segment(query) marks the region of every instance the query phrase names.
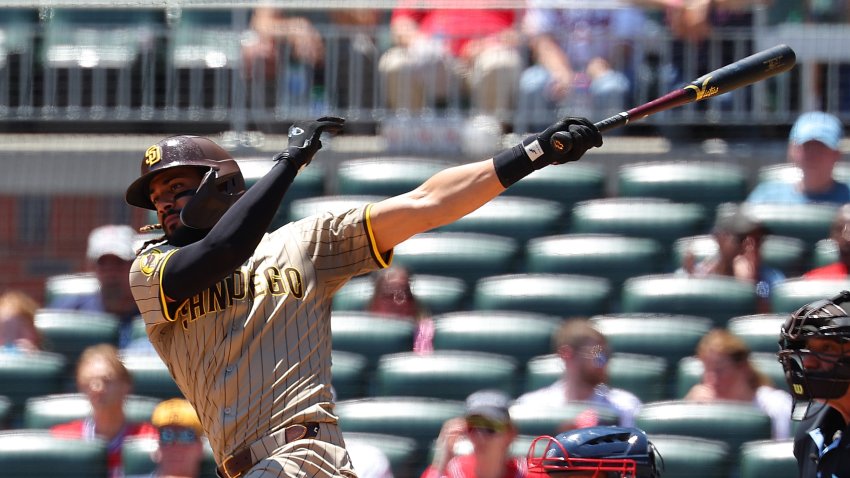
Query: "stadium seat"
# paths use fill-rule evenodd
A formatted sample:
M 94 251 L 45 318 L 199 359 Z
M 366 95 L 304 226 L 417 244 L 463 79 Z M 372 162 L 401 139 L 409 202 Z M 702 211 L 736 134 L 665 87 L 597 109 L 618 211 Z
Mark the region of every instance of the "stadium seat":
M 728 201 L 740 202 L 747 198 L 748 188 L 746 174 L 740 166 L 726 162 L 721 163 L 705 161 L 650 161 L 623 164 L 616 173 L 618 186 L 616 194 L 620 197 L 650 197 L 661 198 L 680 203 L 697 203 L 711 211 L 719 204 Z
M 111 313 L 77 310 L 49 309 L 39 309 L 35 316 L 35 323 L 36 327 L 45 339 L 45 349 L 64 355 L 69 366 L 74 366 L 83 350 L 89 346 L 101 343 L 107 343 L 117 346 L 119 333 L 119 318 Z
M 452 277 L 423 274 L 415 274 L 410 276 L 411 290 L 417 298 L 431 314 L 440 314 L 464 309 L 469 289 L 464 280 Z M 373 277 L 355 277 L 338 290 L 333 299 L 333 311 L 361 311 L 365 310 L 373 294 Z
M 606 194 L 606 174 L 604 169 L 597 164 L 583 163 L 572 163 L 570 168 L 548 168 L 536 171 L 514 184 L 503 192 L 502 196 L 518 196 L 555 201 L 561 204 L 564 209 L 569 212 L 576 203 L 585 200 L 603 198 Z
M 658 434 L 650 433 L 648 437 L 655 447 L 661 458 L 656 458 L 660 471 L 660 476 L 667 478 L 729 478 L 732 467 L 731 463 L 734 458 L 735 450 L 730 450 L 729 446 L 723 441 L 706 439 L 689 436 Z
M 0 395 L 0 429 L 4 429 L 10 427 L 10 421 L 12 410 L 12 403 L 10 399 L 4 396 Z
M 795 182 L 801 178 L 802 173 L 797 166 L 788 162 L 783 163 L 766 165 L 759 168 L 756 179 L 758 183 L 767 182 Z M 837 180 L 843 182 L 850 182 L 850 165 L 842 162 L 838 162 L 833 169 L 833 177 Z
M 662 259 L 665 255 L 664 250 L 658 242 L 652 239 L 621 236 L 610 234 L 567 234 L 530 239 L 526 246 L 525 271 L 531 273 L 551 273 L 572 274 L 602 277 L 609 280 L 617 292 L 625 280 L 630 277 L 662 272 Z
M 123 354 L 122 359 L 133 380 L 133 393 L 140 395 L 157 398 L 163 400 L 171 398 L 183 398 L 183 395 L 172 378 L 167 367 L 157 354 Z
M 40 352 L 25 354 L 0 351 L 0 381 L 3 385 L 0 392 L 11 401 L 13 422 L 22 411 L 28 398 L 62 392 L 64 384 L 67 362 L 63 355 L 47 352 Z
M 454 222 L 440 227 L 435 231 L 446 232 L 474 232 L 498 235 L 515 239 L 522 245 L 531 238 L 553 234 L 557 233 L 568 212 L 560 203 L 548 200 L 513 196 L 498 196 L 476 210 Z
M 676 203 L 661 199 L 641 198 L 606 198 L 580 202 L 573 208 L 569 230 L 562 232 L 579 233 L 603 233 L 654 239 L 658 241 L 667 253 L 676 238 L 704 233 L 707 229 L 707 214 L 704 208 L 695 204 Z
M 465 311 L 434 316 L 434 327 L 433 346 L 435 350 L 461 350 L 493 353 L 512 356 L 521 367 L 532 357 L 552 352 L 552 337 L 561 324 L 561 319 L 557 317 L 520 311 Z
M 739 337 L 745 342 L 752 352 L 776 353 L 779 349 L 778 341 L 781 327 L 788 317 L 788 314 L 755 314 L 753 315 L 742 316 L 731 318 L 727 324 L 727 328 L 730 332 Z
M 416 450 L 416 442 L 414 439 L 402 436 L 379 433 L 349 432 L 345 431 L 343 436 L 347 446 L 356 445 L 360 443 L 373 446 L 382 451 L 386 456 L 389 462 L 394 477 L 414 476 L 413 462 L 414 462 Z M 356 472 L 358 469 L 358 464 L 355 459 L 353 463 Z
M 700 382 L 703 372 L 703 368 L 702 364 L 698 358 L 692 356 L 681 359 L 677 365 L 676 378 L 676 398 L 683 398 L 692 386 Z M 771 353 L 763 352 L 758 353 L 752 352 L 750 358 L 756 370 L 767 376 L 773 383 L 774 387 L 791 392 L 787 384 L 781 364 L 779 363 L 775 352 Z
M 45 298 L 44 303 L 48 304 L 60 297 L 78 295 L 87 295 L 98 291 L 100 287 L 98 280 L 92 273 L 75 273 L 71 274 L 50 275 L 45 281 Z
M 152 454 L 158 447 L 158 443 L 155 438 L 145 437 L 130 437 L 124 441 L 121 448 L 122 466 L 124 472 L 124 476 L 150 476 L 155 470 L 156 464 L 153 460 Z M 216 465 L 213 456 L 212 450 L 206 440 L 203 440 L 203 449 L 204 453 L 200 473 L 200 478 L 216 478 Z
M 517 427 L 520 434 L 531 436 L 549 435 L 553 436 L 563 431 L 574 428 L 575 422 L 580 415 L 586 414 L 588 410 L 592 410 L 596 415 L 600 425 L 615 425 L 619 422 L 616 411 L 604 405 L 591 402 L 571 402 L 564 405 L 546 407 L 517 404 L 512 405 L 510 409 L 511 419 Z
M 729 447 L 730 452 L 735 458 L 742 443 L 749 441 L 771 438 L 771 419 L 762 411 L 750 403 L 728 402 L 719 402 L 705 403 L 674 400 L 644 404 L 635 417 L 635 426 L 645 431 L 650 435 L 684 435 L 725 442 Z
M 793 439 L 783 440 L 759 440 L 743 443 L 740 450 L 739 478 L 795 478 L 799 477 L 797 462 L 793 452 Z
M 664 358 L 669 368 L 673 367 L 684 357 L 693 355 L 697 342 L 713 327 L 713 323 L 709 318 L 686 315 L 639 313 L 619 313 L 590 317 L 592 325 L 604 335 L 615 354 L 628 353 L 655 356 Z
M 760 222 L 770 230 L 771 234 L 797 238 L 803 241 L 808 249 L 812 248 L 816 242 L 829 236 L 831 226 L 834 219 L 837 207 L 832 205 L 819 203 L 799 204 L 754 204 L 744 203 L 744 208 L 752 217 Z
M 432 353 L 423 355 L 415 352 L 404 352 L 382 356 L 377 364 L 371 389 L 371 396 L 412 396 L 427 397 L 450 400 L 463 400 L 473 392 L 487 388 L 499 389 L 511 396 L 515 395 L 519 378 L 519 363 L 509 356 L 480 352 L 436 350 Z
M 787 276 L 798 276 L 807 268 L 809 259 L 809 250 L 804 242 L 797 238 L 769 235 L 762 244 L 761 250 L 763 264 L 779 269 Z M 690 252 L 698 262 L 717 253 L 717 243 L 712 235 L 698 235 L 677 239 L 673 245 L 673 269 L 681 267 L 686 253 Z
M 0 16 L 0 71 L 4 71 L 4 77 L 6 84 L 0 94 L 3 98 L 0 102 L 6 105 L 17 104 L 22 107 L 33 104 L 32 92 L 30 88 L 32 80 L 36 39 L 38 30 L 39 12 L 38 8 L 19 8 L 5 7 Z M 9 84 L 9 78 L 20 78 L 16 88 Z M 17 63 L 12 58 L 18 58 Z M 14 98 L 18 101 L 9 101 Z M 17 68 L 12 67 L 16 64 Z
M 588 316 L 607 312 L 612 292 L 612 288 L 608 280 L 596 277 L 564 274 L 530 274 L 512 274 L 488 277 L 478 281 L 473 292 L 473 309 L 478 310 L 520 310 L 562 317 Z
M 677 274 L 661 274 L 630 278 L 624 283 L 621 298 L 622 312 L 642 312 L 676 314 L 691 314 L 697 310 L 700 316 L 711 318 L 717 327 L 725 327 L 727 321 L 732 317 L 756 313 L 756 293 L 754 284 L 728 276 L 691 277 Z
M 337 400 L 360 398 L 365 396 L 367 387 L 369 380 L 367 373 L 367 369 L 368 361 L 365 356 L 356 353 L 337 350 L 332 350 L 332 382 L 336 395 Z
M 470 290 L 478 279 L 488 276 L 513 272 L 519 251 L 519 246 L 516 240 L 507 237 L 476 233 L 433 232 L 415 235 L 394 248 L 393 264 L 405 267 L 414 275 L 423 274 L 452 277 L 462 279 Z
M 91 411 L 91 404 L 85 395 L 80 393 L 69 393 L 65 394 L 55 394 L 33 397 L 26 401 L 23 414 L 23 427 L 33 429 L 46 429 L 55 425 L 86 417 Z M 150 421 L 154 409 L 161 400 L 157 398 L 134 395 L 129 395 L 126 399 L 124 405 L 125 414 L 130 422 L 138 423 Z
M 812 301 L 832 298 L 843 290 L 850 290 L 850 279 L 813 279 L 793 278 L 782 281 L 772 288 L 770 300 L 772 313 L 792 313 L 802 306 Z
M 300 220 L 306 217 L 327 212 L 339 213 L 354 208 L 360 207 L 365 204 L 377 202 L 387 197 L 385 196 L 369 195 L 327 195 L 318 197 L 310 197 L 292 200 L 288 214 L 288 222 Z
M 100 440 L 82 440 L 54 437 L 46 430 L 23 430 L 0 431 L 0 467 L 3 471 L 3 476 L 14 477 L 69 478 L 107 478 L 107 452 L 106 443 Z
M 815 268 L 825 266 L 839 261 L 840 258 L 837 246 L 832 239 L 823 239 L 816 242 L 813 248 L 811 266 L 811 268 Z
M 239 25 L 233 9 L 201 8 L 185 7 L 177 11 L 170 22 L 171 30 L 169 34 L 169 57 L 175 69 L 232 69 L 240 67 L 241 55 L 241 41 L 244 31 L 248 30 L 248 21 L 250 13 L 246 12 L 244 25 Z M 230 85 L 225 81 L 221 81 L 226 93 Z
M 412 190 L 436 173 L 454 164 L 448 161 L 419 157 L 383 157 L 379 158 L 364 158 L 343 160 L 336 169 L 337 193 L 343 195 L 371 195 L 389 197 L 405 193 Z
M 292 203 L 297 200 L 324 196 L 325 189 L 324 185 L 326 170 L 321 164 L 311 164 L 311 166 L 301 171 L 288 189 L 271 223 L 269 230 L 274 230 L 287 223 L 290 219 L 289 214 Z M 248 188 L 252 186 L 262 177 L 266 174 L 274 163 L 267 158 L 253 158 L 237 160 Z
M 361 355 L 367 359 L 368 368 L 372 370 L 382 355 L 409 351 L 413 349 L 415 327 L 413 322 L 361 312 L 335 312 L 331 316 L 331 327 L 333 350 L 355 353 Z
M 668 397 L 668 365 L 666 360 L 662 357 L 641 354 L 619 353 L 614 353 L 607 366 L 608 382 L 610 386 L 627 390 L 638 396 L 644 403 L 663 400 Z M 527 364 L 526 369 L 525 392 L 538 389 L 553 383 L 563 375 L 563 363 L 561 358 L 553 353 L 532 358 Z

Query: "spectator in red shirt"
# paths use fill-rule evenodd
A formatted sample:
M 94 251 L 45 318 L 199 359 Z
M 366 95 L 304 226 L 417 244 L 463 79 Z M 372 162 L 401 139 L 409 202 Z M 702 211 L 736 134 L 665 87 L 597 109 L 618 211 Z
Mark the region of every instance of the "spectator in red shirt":
M 87 440 L 102 439 L 107 445 L 107 453 L 108 469 L 110 478 L 122 478 L 121 451 L 125 438 L 133 436 L 146 436 L 156 438 L 158 434 L 156 429 L 151 423 L 129 423 L 124 412 L 124 403 L 132 388 L 132 377 L 120 359 L 117 348 L 110 344 L 98 344 L 85 349 L 78 360 L 76 372 L 76 381 L 79 392 L 85 394 L 91 405 L 91 413 L 87 417 L 51 427 L 52 435 Z
M 830 237 L 835 243 L 837 247 L 839 255 L 838 261 L 812 270 L 804 274 L 804 278 L 811 279 L 843 279 L 848 277 L 848 266 L 850 263 L 850 204 L 845 204 L 839 208 L 831 228 Z

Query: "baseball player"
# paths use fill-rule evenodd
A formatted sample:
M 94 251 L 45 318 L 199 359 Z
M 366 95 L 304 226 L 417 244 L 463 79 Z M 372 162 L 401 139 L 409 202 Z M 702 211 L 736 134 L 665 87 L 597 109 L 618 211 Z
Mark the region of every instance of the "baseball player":
M 321 147 L 320 134 L 341 131 L 342 118 L 324 117 L 291 125 L 287 149 L 275 156 L 272 169 L 247 191 L 237 163 L 217 144 L 202 137 L 180 136 L 166 138 L 146 150 L 141 166 L 141 176 L 127 188 L 127 203 L 155 211 L 165 237 L 146 243 L 133 265 L 129 279 L 152 344 L 167 365 L 179 388 L 197 411 L 223 478 L 355 476 L 333 410 L 331 391 L 331 343 L 330 316 L 333 294 L 351 277 L 389 266 L 394 246 L 416 234 L 454 221 L 483 205 L 523 177 L 547 165 L 579 160 L 589 148 L 602 146 L 601 132 L 586 119 L 567 117 L 491 159 L 453 167 L 437 173 L 413 191 L 337 214 L 318 214 L 266 232 L 290 183 Z
M 542 436 L 534 439 L 529 449 L 527 460 L 529 468 L 529 476 L 537 478 L 557 477 L 572 478 L 656 478 L 660 476 L 656 461 L 656 450 L 643 431 L 633 427 L 605 426 L 596 426 L 567 431 L 554 437 Z

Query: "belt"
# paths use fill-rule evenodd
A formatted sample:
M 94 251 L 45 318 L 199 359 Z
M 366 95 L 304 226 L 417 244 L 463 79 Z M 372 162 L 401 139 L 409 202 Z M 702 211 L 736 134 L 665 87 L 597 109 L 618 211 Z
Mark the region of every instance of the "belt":
M 255 445 L 259 445 L 263 446 L 262 450 L 269 449 L 261 443 L 271 438 L 279 447 L 300 439 L 311 439 L 317 437 L 319 430 L 319 423 L 305 423 L 303 424 L 297 424 L 287 427 L 280 432 L 275 433 L 265 438 L 258 440 L 247 446 L 241 448 L 223 460 L 222 464 L 217 469 L 219 477 L 224 478 L 238 478 L 253 467 L 256 463 L 252 453 L 252 449 Z

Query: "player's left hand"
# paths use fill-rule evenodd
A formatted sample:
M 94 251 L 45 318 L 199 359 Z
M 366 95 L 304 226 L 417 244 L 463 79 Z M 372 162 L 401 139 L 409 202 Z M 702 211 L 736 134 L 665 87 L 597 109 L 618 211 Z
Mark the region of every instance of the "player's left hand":
M 335 134 L 342 130 L 345 120 L 338 117 L 327 116 L 313 120 L 296 122 L 289 128 L 288 135 L 289 140 L 287 149 L 275 156 L 274 161 L 286 160 L 301 170 L 310 163 L 313 157 L 322 146 L 320 138 L 323 133 Z
M 602 136 L 597 127 L 586 118 L 574 117 L 564 117 L 538 135 L 538 139 L 544 151 L 543 157 L 533 163 L 535 169 L 539 169 L 549 164 L 561 164 L 579 160 L 590 148 L 602 146 L 603 142 Z

